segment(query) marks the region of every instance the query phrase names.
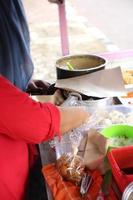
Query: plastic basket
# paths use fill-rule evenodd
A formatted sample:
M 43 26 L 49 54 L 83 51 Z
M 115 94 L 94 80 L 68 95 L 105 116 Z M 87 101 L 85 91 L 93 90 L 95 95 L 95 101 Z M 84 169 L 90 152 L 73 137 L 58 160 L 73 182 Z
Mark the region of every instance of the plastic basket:
M 133 146 L 127 146 L 129 147 L 124 147 L 118 148 L 111 150 L 108 154 L 108 159 L 111 166 L 113 175 L 119 188 L 121 188 L 120 189 L 122 193 L 127 186 L 127 185 L 133 181 L 133 172 L 132 170 L 131 174 L 125 173 L 123 169 L 132 169 L 133 171 Z

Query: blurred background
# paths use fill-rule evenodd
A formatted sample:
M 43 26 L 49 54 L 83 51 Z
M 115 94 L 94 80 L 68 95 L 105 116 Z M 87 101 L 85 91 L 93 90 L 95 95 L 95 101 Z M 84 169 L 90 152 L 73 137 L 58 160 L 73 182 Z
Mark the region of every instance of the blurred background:
M 66 0 L 66 10 L 68 30 L 69 40 L 69 44 L 70 54 L 85 53 L 96 53 L 109 52 L 128 49 L 132 49 L 133 43 L 132 39 L 133 31 L 133 14 L 132 10 L 133 6 L 133 1 L 131 0 L 89 0 Z M 57 4 L 52 4 L 45 0 L 24 0 L 24 6 L 26 11 L 27 19 L 29 24 L 31 39 L 31 52 L 35 68 L 34 74 L 34 78 L 41 79 L 48 81 L 52 83 L 56 80 L 55 62 L 58 58 L 62 56 L 61 47 L 59 27 L 58 8 Z

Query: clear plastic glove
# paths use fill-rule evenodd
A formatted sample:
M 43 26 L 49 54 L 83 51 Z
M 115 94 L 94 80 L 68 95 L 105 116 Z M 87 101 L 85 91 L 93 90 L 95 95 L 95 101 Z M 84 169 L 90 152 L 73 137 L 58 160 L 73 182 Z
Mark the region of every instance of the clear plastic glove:
M 36 95 L 31 97 L 35 100 L 43 103 L 48 102 L 52 103 L 58 106 L 62 104 L 64 101 L 64 99 L 59 89 L 57 89 L 54 94 L 50 95 Z

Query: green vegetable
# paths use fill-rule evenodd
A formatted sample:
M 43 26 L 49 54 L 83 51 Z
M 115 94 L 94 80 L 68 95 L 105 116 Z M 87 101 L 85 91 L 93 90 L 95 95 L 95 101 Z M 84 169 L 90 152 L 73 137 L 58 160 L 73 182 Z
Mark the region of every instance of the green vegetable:
M 101 188 L 104 195 L 108 195 L 109 194 L 109 190 L 111 185 L 112 179 L 112 172 L 113 171 L 109 170 L 105 173 L 102 185 L 102 188 Z
M 71 66 L 70 62 L 67 62 L 66 65 L 69 70 L 73 71 L 74 69 L 72 65 Z
M 119 137 L 112 137 L 108 139 L 109 143 L 109 146 L 116 146 L 114 147 L 121 146 L 128 146 L 133 145 L 133 138 L 128 138 L 125 136 L 126 137 L 122 136 L 121 136 Z

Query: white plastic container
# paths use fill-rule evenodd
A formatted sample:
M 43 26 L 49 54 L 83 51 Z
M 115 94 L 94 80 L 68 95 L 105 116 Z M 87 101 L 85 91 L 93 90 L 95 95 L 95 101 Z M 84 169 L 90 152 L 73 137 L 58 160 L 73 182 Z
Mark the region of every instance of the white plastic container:
M 74 130 L 75 138 L 77 138 L 80 140 L 77 143 L 80 141 L 82 135 L 85 134 L 92 128 L 99 130 L 101 130 L 106 127 L 117 124 L 122 124 L 133 125 L 133 108 L 132 106 L 116 105 L 113 105 L 111 106 L 90 107 L 86 107 L 86 110 L 91 113 L 92 113 L 92 115 L 89 121 L 81 126 L 75 129 Z M 70 134 L 72 134 L 72 132 L 67 134 L 65 134 L 62 138 L 60 143 L 57 139 L 55 142 L 56 155 L 58 159 L 63 153 L 71 153 L 73 149 L 72 146 L 72 142 L 70 138 Z

